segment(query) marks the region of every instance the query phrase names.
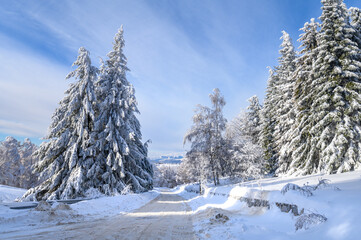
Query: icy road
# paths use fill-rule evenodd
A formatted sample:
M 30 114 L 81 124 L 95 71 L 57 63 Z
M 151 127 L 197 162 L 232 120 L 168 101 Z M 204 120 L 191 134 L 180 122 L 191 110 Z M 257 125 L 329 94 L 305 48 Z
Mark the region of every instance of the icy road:
M 171 192 L 162 191 L 158 197 L 142 207 L 132 212 L 88 222 L 72 223 L 44 228 L 31 230 L 24 235 L 24 230 L 18 234 L 11 232 L 11 239 L 92 239 L 173 239 L 195 239 L 193 232 L 191 209 L 184 201 L 184 199 L 176 194 Z

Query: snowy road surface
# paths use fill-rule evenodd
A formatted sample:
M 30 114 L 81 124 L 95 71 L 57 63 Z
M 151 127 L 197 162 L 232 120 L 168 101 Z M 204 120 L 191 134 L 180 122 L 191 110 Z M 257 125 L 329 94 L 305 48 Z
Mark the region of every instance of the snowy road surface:
M 144 206 L 130 213 L 122 214 L 116 216 L 88 222 L 75 223 L 49 227 L 42 229 L 36 229 L 29 231 L 16 233 L 12 232 L 10 239 L 101 239 L 177 239 L 194 239 L 193 231 L 191 210 L 189 206 L 185 203 L 183 198 L 172 192 L 162 191 L 159 196 Z

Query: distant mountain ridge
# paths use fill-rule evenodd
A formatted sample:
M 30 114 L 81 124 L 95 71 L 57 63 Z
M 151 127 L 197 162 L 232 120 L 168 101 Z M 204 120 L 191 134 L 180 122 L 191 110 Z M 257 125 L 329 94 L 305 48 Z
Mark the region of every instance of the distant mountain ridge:
M 165 155 L 163 156 L 157 157 L 153 157 L 149 158 L 149 161 L 154 164 L 179 164 L 181 163 L 183 158 L 185 158 L 181 155 Z

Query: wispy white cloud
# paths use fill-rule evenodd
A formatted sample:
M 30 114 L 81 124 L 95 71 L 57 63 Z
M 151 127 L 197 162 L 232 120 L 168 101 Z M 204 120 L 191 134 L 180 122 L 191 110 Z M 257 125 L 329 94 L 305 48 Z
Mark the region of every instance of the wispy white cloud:
M 17 122 L 4 120 L 0 119 L 0 131 L 4 133 L 17 136 L 21 136 L 36 137 L 44 133 L 41 131 L 41 127 L 40 129 L 22 122 Z
M 0 88 L 1 92 L 0 97 L 0 132 L 4 134 L 13 134 L 18 136 L 33 137 L 41 137 L 45 135 L 48 126 L 53 112 L 62 96 L 68 84 L 64 79 L 67 70 L 63 66 L 53 63 L 47 59 L 37 55 L 12 42 L 7 38 L 0 35 L 1 44 L 0 49 Z
M 225 95 L 227 103 L 225 110 L 227 118 L 235 116 L 247 103 L 246 99 L 255 94 L 263 96 L 268 73 L 266 66 L 276 62 L 280 30 L 280 23 L 277 5 L 263 0 L 262 4 L 249 1 L 215 1 L 211 2 L 177 1 L 103 1 L 64 1 L 14 1 L 0 9 L 0 21 L 6 22 L 8 28 L 20 34 L 12 36 L 32 50 L 12 45 L 6 48 L 0 35 L 0 88 L 4 93 L 0 98 L 0 119 L 33 127 L 37 131 L 21 130 L 25 133 L 36 135 L 46 131 L 52 113 L 62 97 L 67 85 L 64 77 L 70 69 L 71 60 L 75 60 L 78 47 L 84 46 L 90 51 L 94 64 L 111 49 L 113 37 L 120 25 L 124 23 L 126 44 L 125 51 L 130 69 L 129 80 L 134 84 L 141 113 L 140 117 L 144 140 L 152 139 L 151 152 L 167 152 L 182 151 L 183 135 L 190 126 L 195 104 L 209 104 L 208 94 L 217 86 Z M 64 57 L 63 66 L 50 60 L 58 56 Z M 17 127 L 3 123 L 5 130 L 5 125 L 13 130 Z M 22 35 L 33 41 L 22 40 Z M 162 13 L 159 7 L 167 5 Z
M 21 8 L 22 14 L 35 25 L 52 35 L 64 51 L 75 52 L 77 48 L 84 45 L 90 50 L 95 62 L 98 55 L 103 57 L 110 50 L 113 36 L 121 24 L 125 24 L 126 52 L 131 70 L 129 78 L 135 86 L 141 114 L 140 119 L 143 126 L 144 139 L 153 139 L 151 149 L 155 151 L 182 151 L 182 142 L 184 133 L 190 125 L 194 107 L 198 103 L 208 104 L 208 93 L 220 83 L 232 81 L 232 77 L 215 61 L 206 58 L 192 46 L 191 41 L 187 35 L 169 22 L 163 20 L 161 16 L 156 16 L 146 5 L 139 2 L 121 2 L 107 1 L 103 2 L 87 1 L 84 9 L 84 1 L 66 1 L 58 4 L 53 2 L 51 6 L 31 3 Z M 64 72 L 46 67 L 39 68 L 44 62 L 39 62 L 37 66 L 30 66 L 35 69 L 43 69 L 42 76 L 38 76 L 41 81 L 31 83 L 22 81 L 25 71 L 17 72 L 11 69 L 12 81 L 3 82 L 1 87 L 8 90 L 7 98 L 11 95 L 17 95 L 6 115 L 7 119 L 15 119 L 21 121 L 29 112 L 29 105 L 33 106 L 31 121 L 35 118 L 48 119 L 41 122 L 45 126 L 49 118 L 49 109 L 55 105 L 44 106 L 41 102 L 56 102 L 61 99 L 64 87 L 60 90 L 57 86 L 63 83 Z M 11 66 L 27 65 L 26 61 L 31 61 L 31 55 L 22 58 L 21 64 L 11 63 Z M 23 102 L 24 98 L 30 99 L 27 103 Z M 54 92 L 45 89 L 53 88 Z M 49 77 L 54 80 L 48 82 Z M 37 76 L 30 76 L 37 79 Z

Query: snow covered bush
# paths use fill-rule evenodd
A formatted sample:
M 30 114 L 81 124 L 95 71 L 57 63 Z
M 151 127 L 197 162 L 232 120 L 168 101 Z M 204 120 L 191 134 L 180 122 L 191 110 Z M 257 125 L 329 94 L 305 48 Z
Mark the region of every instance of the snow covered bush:
M 328 187 L 331 181 L 328 179 L 319 179 L 318 181 L 320 182 L 313 188 L 316 190 L 322 188 Z
M 307 230 L 312 227 L 323 223 L 327 221 L 327 218 L 324 216 L 320 214 L 312 213 L 308 214 L 304 214 L 299 217 L 298 218 L 295 224 L 296 231 L 302 229 Z
M 309 197 L 313 195 L 312 191 L 306 187 L 301 187 L 297 185 L 292 183 L 288 183 L 282 188 L 281 192 L 284 196 L 288 191 L 293 190 L 291 191 L 296 191 L 298 192 L 304 196 Z
M 179 166 L 178 164 L 157 164 L 155 165 L 154 166 L 154 186 L 161 187 L 165 187 L 172 188 L 178 185 L 177 178 L 177 174 Z
M 177 174 L 176 179 L 177 177 L 177 182 L 182 183 L 189 183 L 196 182 L 200 180 L 200 175 L 201 161 L 197 161 L 196 158 L 201 158 L 202 156 L 201 155 L 197 155 L 193 153 L 192 155 L 188 154 L 188 156 L 184 157 L 182 161 L 177 170 Z
M 291 183 L 286 184 L 282 189 L 281 192 L 283 195 L 287 193 L 288 191 L 293 190 L 291 191 L 296 191 L 307 197 L 309 197 L 313 195 L 313 193 L 312 192 L 322 188 L 325 188 L 330 186 L 330 180 L 326 179 L 320 179 L 317 181 L 319 181 L 317 185 L 313 186 L 312 185 L 308 185 L 308 183 L 301 187 L 295 184 Z M 340 191 L 341 190 L 337 187 L 334 187 L 334 190 Z
M 189 184 L 185 186 L 185 190 L 188 192 L 200 193 L 200 184 Z

